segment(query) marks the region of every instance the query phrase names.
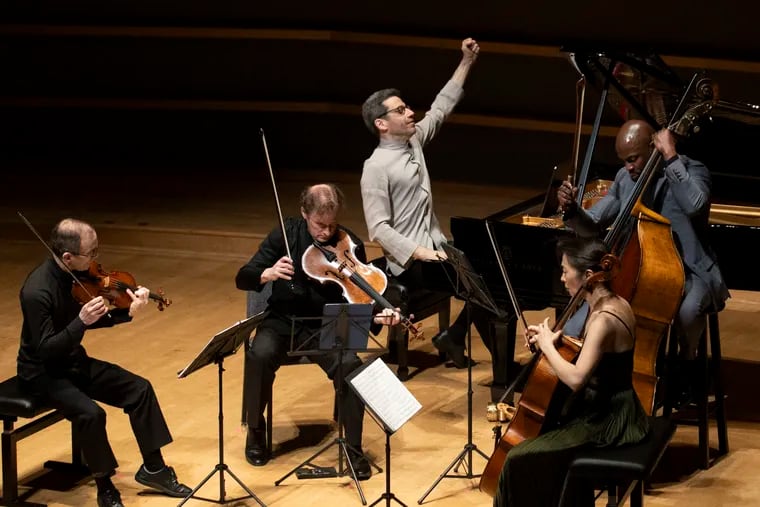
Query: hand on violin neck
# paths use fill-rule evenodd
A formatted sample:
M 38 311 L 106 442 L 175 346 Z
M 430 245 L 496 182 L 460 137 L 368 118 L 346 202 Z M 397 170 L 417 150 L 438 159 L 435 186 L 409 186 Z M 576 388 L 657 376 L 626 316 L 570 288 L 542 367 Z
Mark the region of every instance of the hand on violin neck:
M 132 302 L 129 307 L 129 316 L 133 318 L 137 311 L 146 306 L 148 303 L 150 292 L 146 287 L 138 286 L 137 290 L 133 291 L 127 287 L 126 292 L 132 300 Z
M 283 256 L 271 267 L 264 270 L 261 275 L 261 282 L 262 284 L 279 279 L 291 280 L 295 272 L 293 266 L 293 262 L 288 256 Z
M 81 321 L 87 326 L 91 325 L 101 318 L 108 310 L 108 306 L 102 296 L 98 296 L 93 298 L 87 302 L 83 304 L 78 315 Z
M 412 255 L 413 260 L 430 261 L 441 261 L 446 259 L 447 257 L 443 251 L 435 250 L 422 246 L 417 246 Z
M 401 320 L 400 315 L 400 311 L 399 307 L 394 310 L 387 308 L 374 316 L 374 322 L 377 324 L 391 326 L 399 324 Z

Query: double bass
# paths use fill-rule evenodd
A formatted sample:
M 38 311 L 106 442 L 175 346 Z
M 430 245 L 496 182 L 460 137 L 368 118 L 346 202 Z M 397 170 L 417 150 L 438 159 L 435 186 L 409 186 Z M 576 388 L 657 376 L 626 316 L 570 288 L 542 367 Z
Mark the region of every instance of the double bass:
M 674 319 L 684 293 L 685 275 L 682 259 L 674 241 L 669 220 L 642 204 L 642 197 L 662 160 L 662 154 L 654 148 L 637 182 L 632 193 L 603 240 L 621 260 L 620 274 L 612 280 L 612 290 L 628 301 L 636 317 L 633 379 L 633 386 L 647 415 L 653 414 L 658 381 L 656 362 L 661 341 Z M 701 78 L 695 73 L 667 129 L 683 137 L 698 131 L 698 121 L 711 111 L 715 100 L 710 80 Z M 633 219 L 636 230 L 627 239 L 624 234 Z M 696 102 L 687 102 L 693 96 L 697 98 Z

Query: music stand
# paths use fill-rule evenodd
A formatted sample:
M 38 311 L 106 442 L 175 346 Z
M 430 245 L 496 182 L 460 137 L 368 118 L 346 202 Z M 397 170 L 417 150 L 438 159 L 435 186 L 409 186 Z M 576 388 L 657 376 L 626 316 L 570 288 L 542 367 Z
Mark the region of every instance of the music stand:
M 242 343 L 249 338 L 252 332 L 264 318 L 267 312 L 262 312 L 228 327 L 211 338 L 198 355 L 182 370 L 178 374 L 178 378 L 183 378 L 209 364 L 217 364 L 218 368 L 218 430 L 219 462 L 214 468 L 177 506 L 180 507 L 191 498 L 220 504 L 252 498 L 261 506 L 265 507 L 264 503 L 234 474 L 224 462 L 223 425 L 223 359 L 235 353 Z M 220 472 L 220 491 L 218 500 L 193 496 L 216 472 Z M 224 473 L 226 472 L 249 494 L 242 497 L 226 500 L 225 483 Z
M 372 318 L 372 304 L 326 304 L 323 311 L 322 326 L 303 343 L 287 354 L 293 356 L 338 354 L 338 364 L 336 372 L 337 386 L 336 392 L 338 436 L 333 440 L 275 482 L 276 487 L 294 473 L 300 479 L 312 479 L 329 478 L 350 475 L 355 484 L 363 505 L 366 505 L 366 499 L 350 459 L 349 449 L 357 455 L 362 454 L 346 442 L 343 433 L 342 411 L 343 375 L 343 356 L 345 351 L 368 351 L 369 333 L 369 329 Z M 316 465 L 311 462 L 334 445 L 338 446 L 338 469 Z M 320 336 L 318 350 L 304 350 L 304 345 L 311 342 L 316 336 Z M 369 458 L 362 456 L 369 464 L 381 472 L 382 470 Z M 293 320 L 314 320 L 312 316 Z M 348 468 L 344 468 L 344 457 Z
M 386 500 L 386 506 L 390 507 L 392 499 L 403 507 L 407 506 L 391 492 L 390 436 L 394 433 L 421 409 L 421 405 L 381 359 L 376 358 L 350 373 L 347 379 L 350 386 L 363 401 L 368 412 L 385 433 L 386 437 L 385 449 L 386 461 L 386 491 L 368 507 L 372 507 Z
M 457 296 L 465 301 L 465 306 L 467 313 L 467 349 L 470 357 L 472 353 L 471 342 L 472 328 L 471 311 L 471 304 L 476 304 L 492 313 L 498 317 L 503 317 L 506 313 L 499 309 L 494 300 L 482 277 L 475 272 L 465 254 L 460 250 L 447 243 L 443 243 L 442 248 L 447 256 L 446 262 L 455 270 L 456 280 L 450 280 Z M 463 478 L 472 479 L 478 477 L 482 474 L 474 474 L 472 464 L 473 451 L 482 456 L 485 460 L 489 460 L 489 456 L 482 452 L 472 441 L 472 362 L 469 357 L 467 363 L 468 434 L 467 441 L 462 450 L 444 470 L 425 493 L 418 500 L 418 504 L 422 504 L 424 500 L 443 478 Z M 464 464 L 466 468 L 466 474 L 458 474 L 459 468 Z M 453 469 L 456 474 L 448 474 Z M 448 271 L 445 276 L 449 277 Z

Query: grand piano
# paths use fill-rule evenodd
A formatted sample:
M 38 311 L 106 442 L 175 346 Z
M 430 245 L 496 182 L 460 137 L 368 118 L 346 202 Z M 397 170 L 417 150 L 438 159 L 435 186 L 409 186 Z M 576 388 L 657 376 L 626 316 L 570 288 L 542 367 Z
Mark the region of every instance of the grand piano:
M 707 76 L 698 74 L 699 86 L 711 88 L 703 91 L 712 98 L 710 112 L 691 135 L 679 140 L 679 152 L 704 162 L 710 170 L 713 182 L 710 221 L 710 239 L 729 288 L 737 290 L 760 290 L 760 278 L 754 254 L 747 246 L 760 237 L 760 171 L 757 165 L 757 144 L 760 140 L 760 107 L 747 103 L 726 101 L 719 97 L 718 86 Z M 510 311 L 512 305 L 485 227 L 486 220 L 492 224 L 496 243 L 503 259 L 521 310 L 563 309 L 570 300 L 560 280 L 559 264 L 555 251 L 557 239 L 574 233 L 564 227 L 557 210 L 555 189 L 559 182 L 555 179 L 544 193 L 486 217 L 452 217 L 450 226 L 455 245 L 466 253 L 476 271 L 481 274 L 500 307 Z M 600 99 L 580 174 L 575 176 L 585 201 L 592 202 L 594 197 L 607 191 L 605 176 L 611 179 L 618 167 L 594 168 L 594 154 L 602 119 L 611 117 L 619 125 L 630 119 L 643 119 L 658 129 L 665 127 L 687 85 L 658 55 L 614 51 L 603 51 L 576 48 L 564 50 L 568 60 L 582 74 L 582 81 L 599 91 Z M 507 384 L 516 372 L 513 361 L 516 319 L 509 318 L 497 325 L 499 347 L 494 362 L 494 385 Z M 579 121 L 576 143 L 581 138 Z M 588 182 L 589 174 L 597 178 Z

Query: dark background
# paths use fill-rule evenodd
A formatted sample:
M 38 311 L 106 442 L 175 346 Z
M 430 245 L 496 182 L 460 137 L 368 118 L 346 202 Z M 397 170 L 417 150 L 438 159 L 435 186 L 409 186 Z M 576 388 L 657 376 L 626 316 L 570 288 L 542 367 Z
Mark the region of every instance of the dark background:
M 453 3 L 418 1 L 409 3 L 200 1 L 172 2 L 6 1 L 0 8 L 0 157 L 7 189 L 44 172 L 115 174 L 129 185 L 136 172 L 146 171 L 163 176 L 200 174 L 207 178 L 234 178 L 244 183 L 265 164 L 258 129 L 265 128 L 273 164 L 280 170 L 340 171 L 359 176 L 362 163 L 377 143 L 360 121 L 360 104 L 374 89 L 400 87 L 407 102 L 421 115 L 460 61 L 460 40 L 470 35 L 481 42 L 482 53 L 465 87 L 466 94 L 448 125 L 426 151 L 432 179 L 506 184 L 543 190 L 554 166 L 570 166 L 578 74 L 559 49 L 579 45 L 657 53 L 677 63 L 672 68 L 686 81 L 697 68 L 704 68 L 719 85 L 724 99 L 760 103 L 760 46 L 754 13 L 732 2 L 476 2 Z M 757 139 L 755 131 L 717 136 L 696 144 L 713 171 L 755 173 L 754 156 L 745 149 Z M 596 172 L 608 170 L 617 164 L 607 130 L 594 157 Z M 586 123 L 592 121 L 598 93 L 590 90 L 586 100 Z M 613 130 L 622 121 L 608 110 L 603 124 Z

